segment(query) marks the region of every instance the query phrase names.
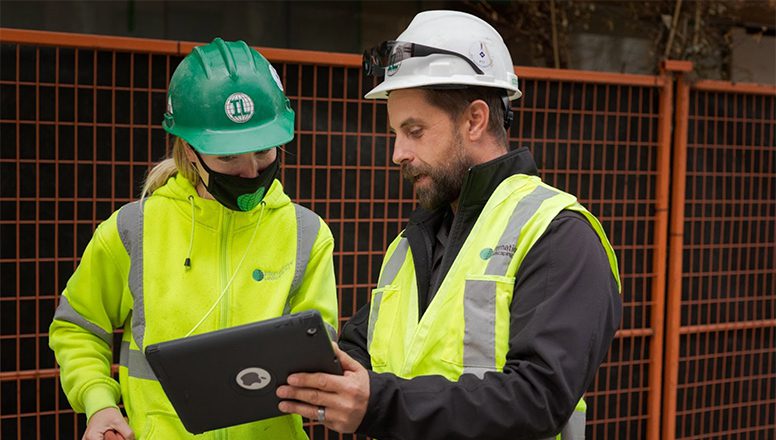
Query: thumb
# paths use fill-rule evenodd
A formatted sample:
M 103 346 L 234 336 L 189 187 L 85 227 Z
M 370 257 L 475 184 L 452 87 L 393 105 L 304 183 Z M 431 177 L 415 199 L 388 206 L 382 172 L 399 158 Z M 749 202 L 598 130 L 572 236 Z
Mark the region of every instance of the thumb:
M 110 429 L 103 433 L 103 440 L 124 440 L 124 437 L 115 430 L 111 429 Z
M 332 344 L 336 355 L 344 371 L 357 371 L 364 368 L 361 364 L 339 348 L 337 344 L 333 342 Z
M 136 440 L 133 432 L 129 425 L 123 420 L 122 421 L 123 423 L 118 424 L 114 426 L 114 430 L 118 432 L 118 439 L 131 440 Z

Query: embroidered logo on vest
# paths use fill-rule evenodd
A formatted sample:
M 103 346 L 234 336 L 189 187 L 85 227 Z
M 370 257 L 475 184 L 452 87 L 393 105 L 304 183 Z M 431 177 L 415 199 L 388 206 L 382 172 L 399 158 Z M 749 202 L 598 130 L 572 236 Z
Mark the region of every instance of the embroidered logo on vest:
M 259 282 L 263 280 L 271 281 L 279 279 L 291 268 L 293 264 L 292 262 L 289 262 L 286 264 L 277 271 L 269 271 L 263 270 L 258 268 L 253 271 L 252 276 L 255 281 Z
M 495 255 L 506 256 L 512 258 L 516 251 L 516 246 L 511 244 L 505 245 L 497 245 L 493 253 Z

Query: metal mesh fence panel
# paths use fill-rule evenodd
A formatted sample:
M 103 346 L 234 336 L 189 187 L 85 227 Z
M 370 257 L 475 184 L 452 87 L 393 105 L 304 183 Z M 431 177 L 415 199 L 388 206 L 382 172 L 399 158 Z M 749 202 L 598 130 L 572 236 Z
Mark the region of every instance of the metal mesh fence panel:
M 646 431 L 651 325 L 651 284 L 655 224 L 653 214 L 657 169 L 657 133 L 659 89 L 648 86 L 590 83 L 565 80 L 550 81 L 537 78 L 524 81 L 525 96 L 518 104 L 517 124 L 512 131 L 513 143 L 529 146 L 533 151 L 544 180 L 577 196 L 601 221 L 617 253 L 621 271 L 624 309 L 621 329 L 594 383 L 586 396 L 588 407 L 587 438 L 644 438 Z
M 676 408 L 676 438 L 726 438 L 771 439 L 776 433 L 776 96 L 727 92 L 700 86 L 690 90 L 682 262 L 682 297 Z
M 61 389 L 53 355 L 49 349 L 47 333 L 59 296 L 86 246 L 96 225 L 117 208 L 137 196 L 137 188 L 150 164 L 166 155 L 165 136 L 156 120 L 165 107 L 166 85 L 175 59 L 168 56 L 105 50 L 5 44 L 0 47 L 0 85 L 3 98 L 0 119 L 2 189 L 0 195 L 2 250 L 2 278 L 0 304 L 2 316 L 1 380 L 2 408 L 0 434 L 4 438 L 81 438 L 85 420 L 72 412 Z
M 0 314 L 0 395 L 0 435 L 4 438 L 81 438 L 85 419 L 72 412 L 61 390 L 53 354 L 48 348 L 47 332 L 60 294 L 97 225 L 121 205 L 137 197 L 145 171 L 168 152 L 167 137 L 159 125 L 165 107 L 166 83 L 185 50 L 177 43 L 103 39 L 96 49 L 51 39 L 24 43 L 4 42 L 0 48 L 0 180 L 0 251 Z M 693 103 L 691 157 L 687 190 L 682 351 L 677 435 L 691 436 L 727 432 L 754 439 L 773 431 L 774 387 L 773 321 L 774 317 L 774 99 L 699 92 Z M 660 398 L 660 383 L 653 374 L 662 367 L 662 353 L 655 353 L 656 312 L 663 307 L 662 290 L 655 287 L 655 279 L 666 279 L 655 261 L 665 260 L 665 243 L 659 243 L 658 181 L 670 171 L 659 160 L 667 145 L 660 137 L 663 85 L 659 77 L 518 69 L 525 96 L 513 104 L 516 113 L 509 144 L 531 147 L 545 181 L 574 194 L 601 220 L 617 252 L 623 284 L 623 322 L 608 356 L 586 396 L 588 407 L 587 439 L 643 439 L 659 414 L 651 413 L 648 402 Z M 401 229 L 414 206 L 412 190 L 401 178 L 398 167 L 391 163 L 391 142 L 385 104 L 361 98 L 373 83 L 362 76 L 357 57 L 299 56 L 297 51 L 265 51 L 277 68 L 297 116 L 295 140 L 283 148 L 281 180 L 292 199 L 323 216 L 335 236 L 335 264 L 342 324 L 368 301 L 386 247 Z M 353 439 L 308 422 L 312 439 Z M 741 103 L 724 105 L 725 114 L 706 115 L 722 99 Z M 730 393 L 739 396 L 736 404 L 715 402 Z M 705 417 L 720 425 L 709 432 Z

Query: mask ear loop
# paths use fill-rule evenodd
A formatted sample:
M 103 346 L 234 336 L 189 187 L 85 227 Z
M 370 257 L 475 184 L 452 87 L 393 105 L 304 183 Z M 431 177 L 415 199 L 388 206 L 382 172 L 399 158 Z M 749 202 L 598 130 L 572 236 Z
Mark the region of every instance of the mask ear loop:
M 240 269 L 243 263 L 251 249 L 252 244 L 254 240 L 264 213 L 266 202 L 262 200 L 261 205 L 261 210 L 257 221 L 247 247 L 243 255 L 234 272 L 218 297 L 204 316 L 200 320 L 184 337 L 190 336 L 210 315 L 223 298 L 225 294 L 228 290 Z

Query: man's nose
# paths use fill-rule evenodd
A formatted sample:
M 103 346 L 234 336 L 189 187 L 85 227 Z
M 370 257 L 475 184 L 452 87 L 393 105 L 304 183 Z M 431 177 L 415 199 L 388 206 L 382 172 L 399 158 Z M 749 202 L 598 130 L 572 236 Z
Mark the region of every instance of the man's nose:
M 397 135 L 394 142 L 394 146 L 392 155 L 392 159 L 393 163 L 399 165 L 406 161 L 410 161 L 412 158 L 411 150 L 408 147 L 406 143 L 401 137 L 402 136 Z

